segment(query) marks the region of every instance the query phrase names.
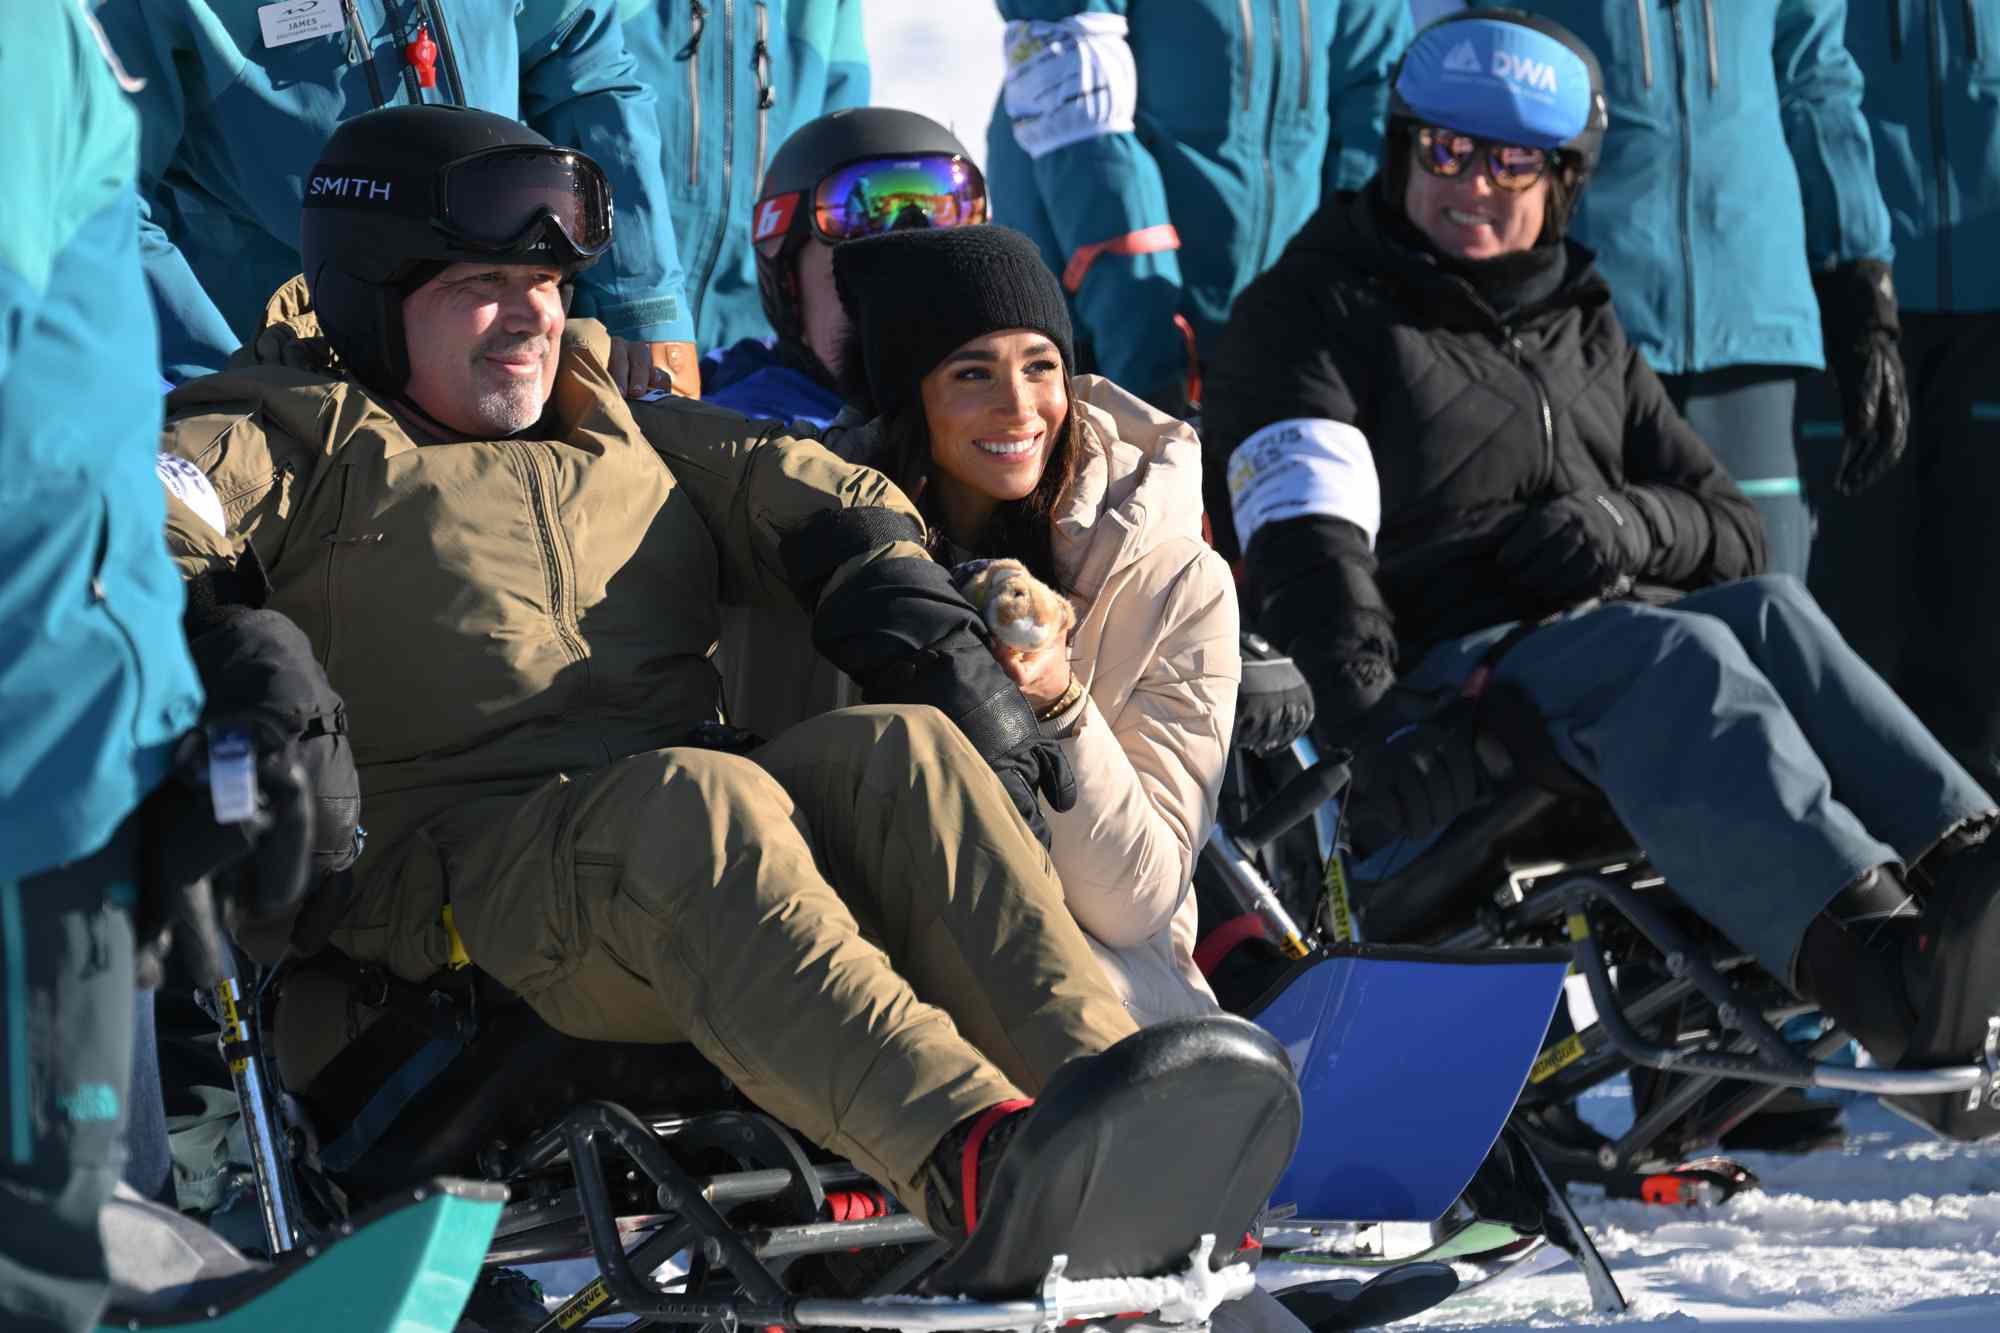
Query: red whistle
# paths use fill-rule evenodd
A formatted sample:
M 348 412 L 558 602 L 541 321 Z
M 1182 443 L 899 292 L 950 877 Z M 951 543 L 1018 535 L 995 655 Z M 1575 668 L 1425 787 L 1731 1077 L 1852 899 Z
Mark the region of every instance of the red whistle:
M 436 85 L 436 62 L 438 55 L 438 47 L 431 37 L 427 25 L 420 25 L 416 37 L 404 47 L 405 58 L 415 71 L 418 83 L 421 87 L 430 88 Z

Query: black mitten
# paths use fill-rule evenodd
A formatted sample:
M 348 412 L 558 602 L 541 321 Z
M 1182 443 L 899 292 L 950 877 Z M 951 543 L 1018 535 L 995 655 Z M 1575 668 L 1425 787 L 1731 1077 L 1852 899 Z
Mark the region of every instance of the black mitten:
M 1314 697 L 1311 687 L 1293 659 L 1282 654 L 1262 637 L 1245 631 L 1241 637 L 1242 677 L 1237 699 L 1233 746 L 1262 755 L 1287 747 L 1310 727 L 1314 718 Z

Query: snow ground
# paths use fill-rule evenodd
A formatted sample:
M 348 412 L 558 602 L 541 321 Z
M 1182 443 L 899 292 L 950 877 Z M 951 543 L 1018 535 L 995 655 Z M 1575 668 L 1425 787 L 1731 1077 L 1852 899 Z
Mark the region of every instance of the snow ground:
M 1962 1145 L 1937 1141 L 1865 1098 L 1847 1106 L 1850 1137 L 1844 1148 L 1799 1158 L 1745 1153 L 1740 1159 L 1761 1177 L 1762 1188 L 1713 1207 L 1681 1210 L 1623 1201 L 1578 1201 L 1580 1213 L 1632 1306 L 1622 1319 L 1596 1316 L 1575 1267 L 1471 1292 L 1398 1327 L 1482 1331 L 1486 1333 L 1664 1322 L 1721 1333 L 1792 1333 L 1811 1327 L 1855 1333 L 1915 1327 L 1926 1333 L 1993 1333 L 2000 1328 L 2000 1144 Z M 1601 1125 L 1630 1117 L 1622 1087 L 1600 1089 L 1584 1108 Z

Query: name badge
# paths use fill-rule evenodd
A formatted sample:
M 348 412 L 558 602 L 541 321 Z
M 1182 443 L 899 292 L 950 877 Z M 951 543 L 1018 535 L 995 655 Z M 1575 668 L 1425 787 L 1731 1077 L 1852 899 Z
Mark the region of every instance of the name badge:
M 345 30 L 345 22 L 339 0 L 279 0 L 261 7 L 257 10 L 265 47 L 274 48 L 324 35 L 338 34 Z

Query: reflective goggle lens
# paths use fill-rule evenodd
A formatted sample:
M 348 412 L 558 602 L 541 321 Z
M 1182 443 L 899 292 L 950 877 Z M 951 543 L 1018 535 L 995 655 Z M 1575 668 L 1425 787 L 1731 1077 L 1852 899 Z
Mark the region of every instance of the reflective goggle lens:
M 813 194 L 813 225 L 822 239 L 830 243 L 882 233 L 907 220 L 912 210 L 931 227 L 952 227 L 983 222 L 986 217 L 986 187 L 978 168 L 963 156 L 937 155 L 869 159 L 840 166 L 820 181 Z
M 492 149 L 450 164 L 442 174 L 441 222 L 460 242 L 501 252 L 522 248 L 531 241 L 534 228 L 553 222 L 575 252 L 574 259 L 593 259 L 609 247 L 612 229 L 610 188 L 602 172 L 589 157 L 571 150 L 528 147 Z
M 1434 127 L 1421 127 L 1417 135 L 1417 154 L 1419 162 L 1430 174 L 1445 178 L 1460 178 L 1473 169 L 1473 162 L 1483 154 L 1487 174 L 1496 187 L 1511 191 L 1525 190 L 1539 180 L 1547 168 L 1548 154 L 1542 149 L 1504 144 Z

